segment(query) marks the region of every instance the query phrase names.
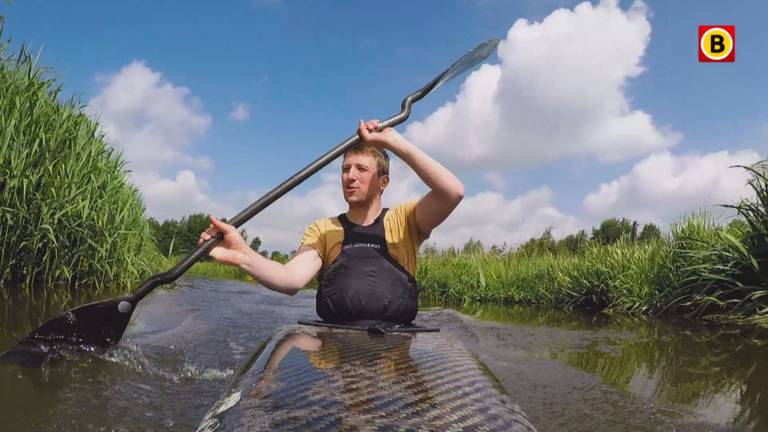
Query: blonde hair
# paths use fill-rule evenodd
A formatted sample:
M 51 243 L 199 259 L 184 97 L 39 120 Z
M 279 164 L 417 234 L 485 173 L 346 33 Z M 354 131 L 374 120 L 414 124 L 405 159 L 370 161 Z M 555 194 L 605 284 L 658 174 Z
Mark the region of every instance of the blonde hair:
M 378 176 L 385 175 L 389 175 L 389 157 L 386 151 L 372 145 L 368 145 L 363 143 L 359 143 L 351 147 L 351 148 L 344 152 L 344 159 L 346 159 L 347 155 L 351 153 L 356 154 L 363 154 L 372 156 L 376 160 L 377 172 Z

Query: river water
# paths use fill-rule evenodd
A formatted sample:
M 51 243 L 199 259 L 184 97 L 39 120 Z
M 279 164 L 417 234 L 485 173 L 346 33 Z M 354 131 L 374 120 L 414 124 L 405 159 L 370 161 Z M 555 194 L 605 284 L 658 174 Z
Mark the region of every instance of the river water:
M 491 370 L 540 431 L 673 431 L 768 430 L 768 340 L 746 330 L 728 330 L 678 322 L 666 322 L 564 312 L 548 309 L 479 307 L 457 310 L 433 306 L 420 312 L 417 324 L 441 327 L 469 347 Z M 218 399 L 235 371 L 278 327 L 314 317 L 314 292 L 306 291 L 291 298 L 248 283 L 187 278 L 168 289 L 158 290 L 141 302 L 119 346 L 109 352 L 46 363 L 39 369 L 0 364 L 0 429 L 4 431 L 127 431 L 194 430 L 209 407 Z M 4 351 L 36 325 L 57 314 L 63 306 L 50 301 L 26 301 L 10 298 L 0 308 L 0 351 Z

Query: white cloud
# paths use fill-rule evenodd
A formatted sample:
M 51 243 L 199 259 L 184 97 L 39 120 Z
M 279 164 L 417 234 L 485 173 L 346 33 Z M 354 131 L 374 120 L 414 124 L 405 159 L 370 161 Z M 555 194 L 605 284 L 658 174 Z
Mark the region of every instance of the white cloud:
M 641 60 L 649 41 L 651 29 L 645 5 L 638 0 L 625 11 L 620 8 L 615 0 L 604 0 L 596 6 L 584 1 L 572 10 L 558 9 L 540 22 L 516 21 L 499 47 L 500 65 L 484 65 L 467 78 L 455 100 L 444 105 L 423 121 L 410 124 L 404 133 L 410 140 L 453 166 L 501 169 L 574 155 L 590 155 L 605 161 L 613 161 L 669 148 L 680 140 L 680 134 L 658 128 L 649 114 L 632 107 L 625 91 L 627 81 L 643 73 Z
M 248 105 L 239 101 L 238 103 L 233 103 L 233 110 L 229 113 L 230 118 L 236 121 L 241 122 L 247 120 L 250 116 L 250 109 Z
M 520 196 L 510 199 L 505 198 L 501 193 L 487 191 L 465 198 L 460 205 L 448 219 L 434 231 L 428 242 L 433 243 L 440 248 L 452 246 L 460 247 L 471 238 L 482 241 L 485 246 L 507 244 L 511 246 L 520 244 L 532 237 L 538 237 L 548 228 L 553 228 L 553 234 L 557 239 L 578 230 L 581 226 L 575 217 L 564 214 L 551 204 L 553 193 L 548 187 L 542 187 L 528 192 Z
M 201 212 L 216 215 L 220 217 L 228 217 L 232 215 L 232 209 L 220 203 L 213 199 L 205 180 L 198 177 L 190 170 L 183 170 L 178 172 L 174 179 L 164 178 L 154 173 L 137 173 L 134 177 L 134 182 L 141 191 L 149 214 L 159 220 L 172 219 L 179 219 L 192 213 L 197 213 Z
M 202 111 L 201 102 L 185 87 L 175 86 L 162 77 L 160 73 L 152 70 L 141 61 L 133 61 L 114 75 L 105 79 L 105 84 L 98 95 L 91 99 L 88 104 L 89 112 L 98 118 L 109 143 L 122 151 L 129 164 L 129 168 L 134 171 L 155 171 L 166 165 L 186 164 L 201 168 L 209 168 L 213 165 L 210 159 L 187 154 L 186 149 L 191 143 L 205 134 L 211 123 L 211 117 Z
M 213 168 L 213 161 L 208 157 L 188 154 L 188 148 L 206 133 L 211 123 L 211 116 L 203 111 L 201 102 L 187 88 L 175 85 L 147 66 L 141 61 L 134 61 L 124 67 L 116 74 L 96 78 L 102 85 L 100 93 L 89 101 L 88 112 L 99 120 L 108 144 L 122 151 L 132 173 L 132 179 L 143 195 L 148 215 L 162 220 L 168 218 L 179 218 L 194 212 L 228 213 L 229 208 L 211 197 L 204 179 L 195 174 L 191 169 L 209 170 Z M 164 171 L 176 172 L 175 178 L 167 178 L 162 175 Z
M 487 181 L 493 186 L 495 190 L 500 191 L 506 186 L 506 182 L 502 175 L 498 172 L 487 172 L 483 174 L 483 178 Z
M 649 222 L 664 223 L 673 221 L 683 214 L 704 209 L 712 209 L 713 205 L 733 203 L 749 194 L 749 189 L 745 186 L 748 178 L 747 173 L 741 168 L 728 168 L 734 165 L 749 165 L 756 162 L 761 158 L 754 150 L 741 150 L 736 152 L 721 151 L 704 155 L 688 154 L 677 156 L 664 152 L 651 155 L 636 164 L 630 172 L 610 182 L 602 184 L 595 192 L 588 194 L 584 201 L 584 208 L 589 215 L 597 218 L 612 217 L 630 217 L 644 223 Z

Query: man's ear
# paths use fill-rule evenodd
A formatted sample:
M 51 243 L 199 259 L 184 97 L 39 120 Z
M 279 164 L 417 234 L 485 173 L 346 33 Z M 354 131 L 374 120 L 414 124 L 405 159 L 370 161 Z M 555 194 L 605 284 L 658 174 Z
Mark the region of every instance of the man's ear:
M 388 185 L 390 180 L 389 175 L 382 175 L 380 179 L 381 186 L 380 195 L 382 194 L 384 190 Z

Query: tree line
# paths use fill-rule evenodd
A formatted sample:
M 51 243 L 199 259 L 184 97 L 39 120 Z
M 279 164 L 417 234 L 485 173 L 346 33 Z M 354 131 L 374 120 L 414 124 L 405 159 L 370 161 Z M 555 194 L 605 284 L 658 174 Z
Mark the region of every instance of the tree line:
M 168 219 L 161 222 L 153 218 L 148 219 L 155 243 L 160 253 L 167 257 L 183 255 L 188 253 L 196 247 L 200 234 L 209 227 L 210 221 L 207 215 L 203 213 L 194 213 L 179 219 Z M 261 249 L 262 241 L 257 235 L 252 238 L 243 227 L 239 232 L 253 250 L 270 259 L 281 262 L 287 262 L 294 252 L 289 255 L 277 250 L 271 251 Z
M 518 252 L 534 254 L 544 252 L 552 253 L 567 252 L 576 253 L 582 250 L 590 244 L 610 245 L 622 240 L 636 242 L 648 242 L 662 238 L 661 229 L 653 223 L 645 224 L 639 232 L 637 222 L 626 218 L 609 218 L 602 221 L 598 227 L 593 227 L 589 235 L 584 229 L 558 240 L 554 239 L 551 227 L 546 229 L 539 237 L 533 237 L 516 248 Z M 168 219 L 160 222 L 152 218 L 148 219 L 158 251 L 167 257 L 183 255 L 195 249 L 200 233 L 209 228 L 210 222 L 207 215 L 203 213 L 194 213 L 179 219 Z M 296 251 L 286 254 L 278 250 L 270 251 L 261 248 L 262 242 L 259 236 L 250 237 L 245 228 L 239 232 L 253 250 L 265 257 L 280 262 L 287 262 Z M 469 239 L 459 251 L 452 247 L 445 252 L 477 253 L 486 251 L 481 240 Z M 487 251 L 491 253 L 506 252 L 506 245 L 499 246 L 494 244 Z M 423 254 L 437 253 L 436 248 L 426 244 L 422 249 Z
M 541 236 L 531 238 L 516 248 L 517 252 L 532 254 L 545 252 L 550 253 L 568 252 L 575 253 L 579 252 L 590 244 L 609 245 L 620 241 L 647 242 L 659 239 L 663 236 L 660 228 L 653 223 L 645 224 L 639 232 L 637 222 L 626 218 L 609 218 L 602 221 L 598 227 L 593 227 L 589 235 L 584 229 L 556 241 L 552 233 L 552 227 L 546 229 Z M 480 240 L 469 239 L 460 251 L 452 247 L 446 251 L 449 252 L 469 254 L 485 252 L 485 247 Z M 491 253 L 501 253 L 507 251 L 506 244 L 501 246 L 494 244 L 487 251 Z M 422 254 L 437 253 L 435 246 L 427 245 L 422 250 Z

